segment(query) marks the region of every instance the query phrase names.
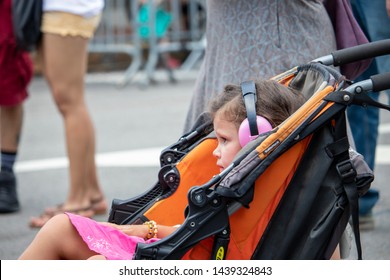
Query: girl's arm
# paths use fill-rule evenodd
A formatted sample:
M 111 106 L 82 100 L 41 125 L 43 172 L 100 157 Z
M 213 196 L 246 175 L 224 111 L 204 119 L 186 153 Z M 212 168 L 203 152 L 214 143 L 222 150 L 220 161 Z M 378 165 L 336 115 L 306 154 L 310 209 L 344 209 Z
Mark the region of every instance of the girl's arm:
M 136 236 L 144 238 L 148 235 L 149 229 L 150 228 L 146 225 L 118 225 L 113 223 L 105 222 L 101 222 L 101 224 L 107 225 L 115 228 L 121 231 L 127 235 L 134 236 Z M 171 226 L 157 225 L 157 238 L 163 238 L 169 235 L 174 232 L 177 228 L 178 227 Z

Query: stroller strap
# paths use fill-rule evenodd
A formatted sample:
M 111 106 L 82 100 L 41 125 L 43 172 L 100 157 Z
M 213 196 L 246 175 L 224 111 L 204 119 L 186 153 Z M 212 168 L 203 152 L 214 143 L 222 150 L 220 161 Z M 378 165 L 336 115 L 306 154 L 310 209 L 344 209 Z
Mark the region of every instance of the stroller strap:
M 336 141 L 328 146 L 327 153 L 331 152 L 336 162 L 337 162 L 336 167 L 338 173 L 343 183 L 346 195 L 349 202 L 352 220 L 352 225 L 355 238 L 356 247 L 359 261 L 362 259 L 362 251 L 361 244 L 359 227 L 358 202 L 358 196 L 357 185 L 355 180 L 357 175 L 354 165 L 352 163 L 349 153 L 349 145 L 346 128 L 347 126 L 346 121 L 346 117 L 344 113 L 340 114 L 336 123 L 335 131 L 335 135 Z

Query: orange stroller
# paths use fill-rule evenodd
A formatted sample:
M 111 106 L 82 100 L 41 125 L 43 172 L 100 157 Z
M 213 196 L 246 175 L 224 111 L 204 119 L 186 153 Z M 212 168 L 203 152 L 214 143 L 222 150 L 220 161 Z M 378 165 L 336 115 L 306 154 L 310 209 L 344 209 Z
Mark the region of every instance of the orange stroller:
M 166 225 L 180 225 L 173 234 L 152 244 L 138 244 L 134 259 L 329 259 L 339 243 L 342 235 L 351 220 L 359 258 L 362 259 L 358 223 L 358 197 L 366 192 L 375 177 L 360 155 L 351 149 L 346 120 L 345 111 L 349 105 L 376 106 L 390 111 L 390 106 L 372 100 L 365 93 L 390 88 L 390 72 L 375 76 L 368 80 L 357 83 L 351 82 L 329 65 L 336 66 L 367 58 L 388 54 L 390 49 L 390 40 L 384 40 L 336 52 L 307 64 L 296 67 L 273 78 L 280 83 L 303 93 L 307 98 L 306 103 L 285 121 L 271 131 L 260 135 L 241 150 L 231 165 L 219 174 L 212 153 L 217 144 L 212 134 L 212 124 L 207 115 L 202 115 L 196 128 L 190 133 L 181 137 L 178 142 L 164 150 L 161 155 L 161 167 L 156 185 L 142 195 L 130 199 L 113 201 L 109 221 L 121 224 L 135 224 L 150 220 Z

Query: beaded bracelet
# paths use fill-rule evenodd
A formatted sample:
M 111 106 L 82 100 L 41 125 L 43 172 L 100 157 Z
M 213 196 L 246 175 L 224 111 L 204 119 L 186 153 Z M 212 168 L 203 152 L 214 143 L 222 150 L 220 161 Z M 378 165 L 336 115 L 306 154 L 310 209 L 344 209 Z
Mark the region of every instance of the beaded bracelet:
M 156 222 L 152 220 L 142 223 L 148 226 L 148 232 L 145 238 L 145 240 L 147 240 L 153 238 L 157 238 L 158 230 Z

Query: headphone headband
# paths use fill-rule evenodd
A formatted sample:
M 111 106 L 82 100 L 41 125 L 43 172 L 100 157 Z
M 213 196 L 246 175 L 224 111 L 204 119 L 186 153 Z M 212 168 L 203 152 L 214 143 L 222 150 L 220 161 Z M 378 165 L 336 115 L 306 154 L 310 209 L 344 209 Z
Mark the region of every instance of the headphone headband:
M 238 131 L 239 135 L 239 139 L 241 147 L 243 147 L 249 142 L 255 139 L 258 135 L 272 130 L 272 127 L 268 120 L 261 116 L 257 115 L 256 110 L 256 102 L 257 100 L 256 89 L 254 81 L 246 81 L 241 83 L 241 87 L 243 98 L 245 105 L 246 109 L 247 117 L 241 124 Z
M 256 104 L 257 97 L 256 94 L 256 89 L 254 81 L 250 80 L 249 81 L 245 81 L 241 83 L 241 87 L 244 103 L 246 108 L 248 123 L 249 121 L 249 127 L 251 136 L 259 135 L 257 123 Z

